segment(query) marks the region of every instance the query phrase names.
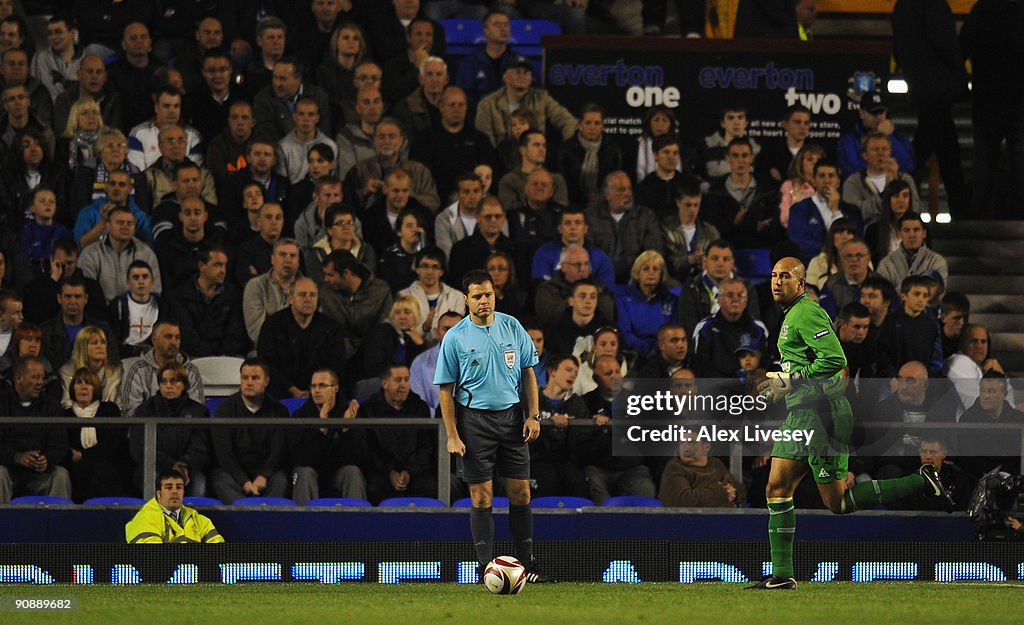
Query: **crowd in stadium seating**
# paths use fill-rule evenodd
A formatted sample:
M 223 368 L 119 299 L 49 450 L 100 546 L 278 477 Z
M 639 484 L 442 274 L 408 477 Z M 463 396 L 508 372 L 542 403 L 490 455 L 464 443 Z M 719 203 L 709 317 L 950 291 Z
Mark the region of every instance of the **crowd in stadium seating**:
M 796 255 L 808 264 L 808 293 L 829 312 L 847 355 L 851 399 L 859 412 L 880 420 L 1024 423 L 982 326 L 968 323 L 971 303 L 959 292 L 945 292 L 948 263 L 928 246 L 907 138 L 894 128 L 881 95 L 868 93 L 837 151 L 808 140 L 812 111 L 794 104 L 781 122 L 785 136 L 758 142 L 746 135 L 748 110 L 728 105 L 706 137 L 679 137 L 675 110 L 659 105 L 647 111 L 639 140 L 607 136 L 597 103 L 571 112 L 540 87 L 534 63 L 508 46 L 511 15 L 554 19 L 565 32 L 581 32 L 586 3 L 518 0 L 509 11 L 489 9 L 490 2 L 313 0 L 309 7 L 271 0 L 222 2 L 218 14 L 201 12 L 206 3 L 131 3 L 80 2 L 48 23 L 48 45 L 32 54 L 23 19 L 9 15 L 0 22 L 2 225 L 0 232 L 0 374 L 5 384 L 0 414 L 206 418 L 203 379 L 190 359 L 221 355 L 249 358 L 240 370 L 240 392 L 214 409 L 213 416 L 287 416 L 279 399 L 307 399 L 296 415 L 345 418 L 433 417 L 439 401 L 431 380 L 440 338 L 466 312 L 459 281 L 468 269 L 485 268 L 494 279 L 498 310 L 522 319 L 542 358 L 537 371 L 546 426 L 532 448 L 535 495 L 580 495 L 598 502 L 615 495 L 659 496 L 667 505 L 729 506 L 758 501 L 767 472 L 768 456 L 749 459 L 744 484 L 699 445 L 688 445 L 672 460 L 614 455 L 608 420 L 623 377 L 670 379 L 679 392 L 695 392 L 708 377 L 755 383 L 774 362 L 781 315 L 763 278 L 777 258 Z M 284 433 L 260 428 L 204 428 L 161 429 L 157 463 L 187 475 L 190 494 L 214 494 L 227 502 L 246 495 L 293 496 L 300 504 L 326 493 L 369 499 L 436 493 L 436 437 L 432 430 L 317 429 Z M 74 498 L 141 493 L 142 432 L 84 426 L 64 430 L 25 425 L 0 428 L 0 503 L 25 490 Z M 1017 453 L 950 464 L 951 441 L 900 435 L 878 457 L 857 459 L 850 480 L 901 472 L 909 464 L 934 461 L 963 507 L 973 478 Z M 440 18 L 482 18 L 485 41 L 470 55 L 449 59 Z M 870 377 L 895 380 L 885 394 L 868 391 Z M 592 0 L 592 15 L 608 9 Z

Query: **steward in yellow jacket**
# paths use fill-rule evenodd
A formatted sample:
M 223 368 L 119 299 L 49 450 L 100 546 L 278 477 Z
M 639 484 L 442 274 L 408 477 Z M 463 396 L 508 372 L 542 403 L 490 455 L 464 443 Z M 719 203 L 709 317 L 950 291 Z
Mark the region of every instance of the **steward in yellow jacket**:
M 145 504 L 125 528 L 126 541 L 130 544 L 139 543 L 224 543 L 224 539 L 218 532 L 210 519 L 193 509 L 183 505 L 185 479 L 183 475 L 175 471 L 160 474 L 157 481 L 158 488 L 155 498 Z

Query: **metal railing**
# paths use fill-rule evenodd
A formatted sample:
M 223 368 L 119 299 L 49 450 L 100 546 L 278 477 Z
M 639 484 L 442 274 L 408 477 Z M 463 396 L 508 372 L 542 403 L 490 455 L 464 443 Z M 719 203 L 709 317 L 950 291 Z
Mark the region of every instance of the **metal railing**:
M 0 417 L 0 429 L 11 426 L 34 427 L 42 426 L 143 428 L 143 495 L 148 501 L 155 493 L 157 427 L 187 427 L 200 428 L 215 427 L 328 428 L 358 428 L 391 427 L 433 428 L 437 434 L 437 498 L 450 505 L 451 475 L 451 456 L 447 451 L 447 436 L 442 419 L 402 418 L 388 418 L 330 419 L 283 417 L 279 418 L 254 418 L 250 417 L 197 419 L 113 417 L 93 418 L 84 421 L 79 417 Z M 1015 431 L 1021 460 L 1020 473 L 1024 475 L 1024 424 L 973 424 L 943 423 L 870 422 L 859 424 L 868 429 L 933 432 L 1006 431 L 1009 438 Z M 743 456 L 752 454 L 741 444 L 730 444 L 728 456 L 730 472 L 739 479 L 743 479 Z M 597 427 L 591 419 L 570 421 L 569 427 L 577 428 Z M 635 419 L 619 419 L 633 424 L 664 425 L 665 421 L 650 421 Z M 689 425 L 714 424 L 714 421 L 689 421 Z M 760 426 L 777 425 L 782 422 L 762 422 Z M 545 428 L 554 426 L 546 422 L 541 422 Z
M 229 417 L 200 419 L 188 418 L 151 418 L 115 417 L 93 418 L 86 420 L 76 417 L 0 417 L 0 428 L 11 426 L 35 427 L 40 426 L 100 427 L 107 426 L 123 428 L 143 427 L 143 497 L 148 500 L 155 495 L 157 427 L 189 427 L 196 428 L 219 427 L 249 427 L 254 426 L 278 428 L 371 428 L 381 426 L 425 428 L 433 428 L 437 430 L 438 455 L 437 460 L 438 499 L 450 504 L 450 456 L 447 451 L 447 436 L 441 419 L 403 418 L 328 419 L 283 417 L 277 418 Z

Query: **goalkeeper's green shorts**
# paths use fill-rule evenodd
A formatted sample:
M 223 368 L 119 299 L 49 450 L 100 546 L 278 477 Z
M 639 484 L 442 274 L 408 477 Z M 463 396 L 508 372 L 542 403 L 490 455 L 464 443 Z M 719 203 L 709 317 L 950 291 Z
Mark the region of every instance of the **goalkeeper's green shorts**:
M 818 402 L 812 407 L 808 404 L 792 408 L 779 430 L 809 430 L 813 432 L 810 443 L 781 440 L 774 443 L 772 456 L 809 463 L 813 479 L 818 483 L 828 483 L 846 478 L 849 458 L 849 445 L 853 424 L 852 410 L 847 399 L 841 396 Z

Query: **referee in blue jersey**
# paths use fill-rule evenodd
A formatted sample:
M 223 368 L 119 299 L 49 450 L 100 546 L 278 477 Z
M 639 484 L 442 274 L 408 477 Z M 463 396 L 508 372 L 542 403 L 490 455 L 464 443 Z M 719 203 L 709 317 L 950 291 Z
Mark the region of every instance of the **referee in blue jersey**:
M 472 501 L 471 530 L 481 572 L 493 558 L 494 525 L 492 516 L 493 480 L 496 474 L 505 479 L 507 494 L 510 500 L 509 523 L 518 558 L 527 568 L 527 582 L 537 583 L 554 581 L 540 573 L 532 555 L 533 524 L 530 503 L 529 442 L 537 438 L 540 432 L 538 387 L 533 368 L 538 360 L 531 338 L 515 318 L 495 311 L 495 294 L 491 277 L 485 270 L 473 270 L 466 273 L 462 282 L 469 315 L 444 334 L 433 382 L 439 386 L 440 405 L 448 439 L 447 450 L 458 455 L 458 473 L 469 486 Z M 526 396 L 527 411 L 521 410 L 521 393 Z

